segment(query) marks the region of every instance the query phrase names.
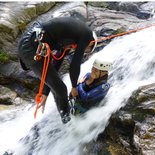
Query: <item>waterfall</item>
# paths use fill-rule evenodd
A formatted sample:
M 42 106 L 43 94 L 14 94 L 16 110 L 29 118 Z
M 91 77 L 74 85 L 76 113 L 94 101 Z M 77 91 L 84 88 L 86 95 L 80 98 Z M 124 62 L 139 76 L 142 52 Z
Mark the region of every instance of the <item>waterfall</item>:
M 57 111 L 56 106 L 52 94 L 48 98 L 46 106 L 45 113 L 42 115 L 40 111 L 38 111 L 37 118 L 36 120 L 33 119 L 33 115 L 35 107 L 31 106 L 15 111 L 16 115 L 11 119 L 7 119 L 14 111 L 3 112 L 0 116 L 0 118 L 3 118 L 3 122 L 0 122 L 0 154 L 4 153 L 5 150 L 9 149 L 13 150 L 15 155 L 74 155 L 78 155 L 82 154 L 82 149 L 84 144 L 89 142 L 94 139 L 96 139 L 99 133 L 103 132 L 108 123 L 108 121 L 111 115 L 122 107 L 125 106 L 126 102 L 131 95 L 134 90 L 143 85 L 148 84 L 155 82 L 155 68 L 155 46 L 154 42 L 155 38 L 155 26 L 141 31 L 117 38 L 113 39 L 104 49 L 99 52 L 95 54 L 86 62 L 81 66 L 81 70 L 80 77 L 90 70 L 93 62 L 96 57 L 102 57 L 105 59 L 111 60 L 113 63 L 112 69 L 110 72 L 110 76 L 109 80 L 111 87 L 107 95 L 101 102 L 99 106 L 90 110 L 84 115 L 80 117 L 72 116 L 72 120 L 67 124 L 62 124 L 60 117 Z M 71 87 L 68 73 L 62 78 L 68 87 L 68 91 L 70 91 Z

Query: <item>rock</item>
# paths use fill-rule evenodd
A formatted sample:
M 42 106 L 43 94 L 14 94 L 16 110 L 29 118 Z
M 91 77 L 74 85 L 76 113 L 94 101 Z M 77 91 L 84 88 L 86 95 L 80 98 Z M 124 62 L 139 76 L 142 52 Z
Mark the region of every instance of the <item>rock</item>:
M 144 3 L 140 5 L 140 9 L 143 11 L 149 12 L 151 15 L 154 15 L 155 11 L 155 3 L 153 1 L 149 1 L 149 2 Z
M 23 101 L 22 98 L 18 97 L 16 97 L 14 101 L 15 105 L 21 105 Z
M 155 9 L 155 5 L 151 10 L 150 7 L 148 10 L 148 6 L 152 5 L 148 3 L 150 3 L 151 2 L 146 3 L 148 2 L 138 2 L 140 3 L 132 2 L 134 3 L 126 2 L 115 2 L 113 3 L 109 2 L 108 4 L 108 8 L 111 9 L 113 9 L 119 11 L 123 11 L 128 12 L 132 14 L 141 19 L 147 19 L 153 16 L 153 12 L 151 12 Z M 153 4 L 154 6 L 154 3 Z
M 147 19 L 153 16 L 153 13 L 148 12 L 144 11 L 146 12 L 142 11 L 140 11 L 137 13 L 137 17 L 141 19 Z
M 117 142 L 117 147 L 121 148 L 120 149 L 125 151 L 124 154 L 139 155 L 139 154 L 146 155 L 151 154 L 149 155 L 154 155 L 155 149 L 155 96 L 155 84 L 151 84 L 149 85 L 143 86 L 134 92 L 127 102 L 126 106 L 120 109 L 119 111 L 112 115 L 109 121 L 109 124 L 103 133 L 99 135 L 97 143 L 98 142 L 106 143 L 107 145 L 103 150 L 107 148 L 111 148 L 116 149 L 116 144 Z M 110 151 L 112 155 L 112 150 Z M 121 154 L 121 151 L 120 153 L 117 154 Z
M 0 95 L 1 93 L 0 100 L 0 104 L 7 105 L 15 104 L 14 103 L 14 101 L 17 96 L 17 93 L 8 88 L 4 87 L 0 85 Z
M 86 4 L 94 7 L 104 8 L 108 8 L 109 4 L 106 2 L 99 2 L 93 1 L 95 2 L 89 2 Z
M 12 46 L 12 42 L 18 37 L 19 33 L 24 31 L 26 28 L 28 23 L 30 23 L 34 18 L 43 13 L 46 12 L 54 6 L 56 4 L 53 2 L 30 2 L 2 2 L 4 3 L 0 3 L 1 8 L 0 13 L 0 43 L 1 47 L 7 51 L 10 55 L 15 54 L 14 51 L 10 50 Z
M 60 17 L 67 17 L 65 16 L 70 17 L 70 16 L 84 21 L 88 20 L 87 19 L 87 8 L 84 2 L 70 2 L 72 3 L 67 3 L 54 10 L 52 10 L 47 13 L 40 16 L 39 19 L 41 21 L 47 21 L 51 19 L 51 18 Z
M 88 19 L 89 23 L 88 23 L 91 28 L 95 30 L 98 34 L 99 36 L 100 34 L 100 32 L 103 28 L 107 30 L 112 30 L 114 31 L 110 33 L 112 33 L 117 30 L 120 29 L 124 29 L 124 31 L 128 30 L 129 29 L 133 29 L 138 23 L 142 23 L 143 21 L 134 16 L 131 15 L 124 12 L 118 12 L 114 10 L 110 10 L 106 9 L 96 8 L 89 6 L 88 7 Z M 132 22 L 134 24 L 131 24 L 131 20 Z M 128 26 L 131 25 L 131 27 Z
M 34 74 L 33 72 L 29 71 L 26 72 L 22 70 L 21 66 L 20 66 L 19 62 L 14 62 L 12 61 L 6 64 L 1 64 L 0 71 L 0 80 L 1 78 L 0 84 L 4 84 L 8 87 L 15 90 L 18 95 L 23 97 L 30 98 L 34 97 L 37 92 L 38 92 L 39 86 L 40 81 L 39 80 Z
M 139 7 L 137 3 L 123 2 L 115 2 L 113 3 L 109 2 L 108 5 L 109 3 L 109 7 L 107 8 L 119 11 L 129 12 L 133 14 L 138 12 L 139 11 Z

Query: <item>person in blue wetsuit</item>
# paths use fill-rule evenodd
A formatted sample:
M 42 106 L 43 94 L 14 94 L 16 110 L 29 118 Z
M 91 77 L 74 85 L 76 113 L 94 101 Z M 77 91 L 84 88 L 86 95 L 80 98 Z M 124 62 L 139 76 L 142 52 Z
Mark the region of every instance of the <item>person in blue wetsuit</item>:
M 91 73 L 87 73 L 82 79 L 78 85 L 77 87 L 78 91 L 78 97 L 76 101 L 75 102 L 75 109 L 77 109 L 81 112 L 83 113 L 90 109 L 92 107 L 96 105 L 105 97 L 110 87 L 110 84 L 107 82 L 108 78 L 108 73 L 112 64 L 111 62 L 102 60 L 103 59 L 96 59 L 93 64 L 93 66 L 91 70 Z

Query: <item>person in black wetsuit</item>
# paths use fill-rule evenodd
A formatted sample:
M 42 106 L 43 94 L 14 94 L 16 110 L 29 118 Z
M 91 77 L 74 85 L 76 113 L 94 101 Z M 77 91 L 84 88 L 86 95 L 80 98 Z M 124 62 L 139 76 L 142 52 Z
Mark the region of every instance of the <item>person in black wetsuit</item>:
M 47 22 L 43 23 L 39 22 L 35 22 L 22 36 L 19 42 L 18 47 L 18 52 L 21 62 L 27 67 L 33 70 L 36 75 L 41 79 L 44 58 L 38 61 L 33 60 L 35 55 L 36 55 L 36 51 L 39 43 L 35 41 L 36 37 L 36 29 L 42 29 L 44 32 L 42 42 L 48 43 L 52 51 L 57 51 L 59 55 L 60 55 L 66 45 L 74 44 L 78 45 L 74 52 L 74 55 L 70 64 L 69 72 L 72 86 L 71 92 L 72 96 L 78 96 L 77 86 L 77 82 L 80 72 L 80 67 L 83 56 L 85 52 L 90 53 L 94 49 L 95 43 L 90 46 L 88 46 L 92 40 L 96 39 L 92 30 L 83 22 L 77 19 L 70 17 L 61 17 L 59 18 L 54 18 Z M 67 87 L 58 75 L 58 71 L 63 61 L 63 58 L 56 62 L 51 56 L 51 60 L 49 65 L 43 90 L 43 100 L 39 107 L 45 108 L 46 99 L 50 91 L 53 93 L 57 106 L 59 112 L 63 123 L 67 123 L 70 119 L 68 104 L 68 96 Z

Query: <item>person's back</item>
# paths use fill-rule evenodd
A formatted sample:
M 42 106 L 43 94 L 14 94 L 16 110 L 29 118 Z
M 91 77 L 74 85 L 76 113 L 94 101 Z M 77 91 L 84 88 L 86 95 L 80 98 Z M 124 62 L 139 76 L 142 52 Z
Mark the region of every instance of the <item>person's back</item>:
M 89 41 L 94 39 L 92 36 L 92 31 L 87 27 L 85 23 L 77 19 L 75 19 L 71 17 L 59 17 L 61 18 L 56 18 L 52 19 L 49 21 L 41 24 L 43 27 L 48 33 L 48 35 L 50 39 L 51 40 L 49 41 L 53 40 L 53 44 L 50 42 L 48 43 L 51 44 L 51 47 L 54 46 L 55 43 L 59 43 L 59 46 L 65 46 L 69 44 L 78 43 L 82 38 L 82 41 L 84 37 L 85 42 L 83 42 L 83 44 L 87 44 L 86 41 L 91 42 Z M 47 42 L 47 39 L 46 40 Z

